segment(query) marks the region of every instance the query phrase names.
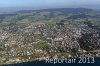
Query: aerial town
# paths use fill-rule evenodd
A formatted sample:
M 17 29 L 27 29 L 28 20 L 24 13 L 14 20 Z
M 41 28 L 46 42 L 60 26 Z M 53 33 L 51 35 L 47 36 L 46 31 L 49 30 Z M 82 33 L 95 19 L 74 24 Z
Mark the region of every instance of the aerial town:
M 94 57 L 100 57 L 100 26 L 95 25 L 91 23 L 90 17 L 88 18 L 83 17 L 83 13 L 78 15 L 75 15 L 74 15 L 74 14 L 70 16 L 69 17 L 70 13 L 67 13 L 67 16 L 59 12 L 56 12 L 55 14 L 55 9 L 53 13 L 52 14 L 52 10 L 50 13 L 45 11 L 50 11 L 48 10 L 44 10 L 44 11 L 28 13 L 17 13 L 17 15 L 12 15 L 8 16 L 8 14 L 4 19 L 0 19 L 0 40 L 0 64 L 5 64 L 18 63 L 31 61 L 40 60 L 44 60 L 47 58 L 67 58 L 74 57 L 72 58 L 83 57 L 91 56 Z M 60 19 L 59 21 L 55 20 L 56 16 L 58 16 L 58 14 Z M 78 18 L 78 20 L 76 17 L 80 16 L 79 15 L 82 15 L 82 18 Z M 42 19 L 41 15 L 42 16 L 46 17 Z M 10 20 L 6 19 L 8 18 L 12 19 Z M 75 20 L 74 17 L 74 16 L 76 16 Z M 90 12 L 86 13 L 87 14 Z M 47 15 L 49 14 L 50 16 Z M 19 16 L 21 15 L 22 17 Z M 36 17 L 37 19 L 34 18 Z M 98 19 L 99 20 L 100 22 L 100 19 Z M 87 16 L 86 14 L 85 16 Z M 18 16 L 18 20 L 17 18 Z M 38 19 L 39 17 L 40 19 Z M 100 18 L 100 15 L 99 16 Z M 53 17 L 50 17 L 51 16 Z

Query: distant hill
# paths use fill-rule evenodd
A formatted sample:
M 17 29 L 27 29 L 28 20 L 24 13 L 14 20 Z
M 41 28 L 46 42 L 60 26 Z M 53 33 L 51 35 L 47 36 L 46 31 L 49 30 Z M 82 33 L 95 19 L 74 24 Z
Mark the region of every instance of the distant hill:
M 92 9 L 82 8 L 51 8 L 53 9 L 48 9 L 34 10 L 22 10 L 14 12 L 7 14 L 9 13 L 1 14 L 0 15 L 0 19 L 3 19 L 7 16 L 13 16 L 17 14 L 18 13 L 26 13 L 39 12 L 61 12 L 65 14 L 74 13 L 74 14 L 79 13 L 84 13 L 88 12 L 93 11 Z
M 13 16 L 17 14 L 0 14 L 0 19 L 2 19 L 7 16 Z
M 50 9 L 46 9 L 36 10 L 23 10 L 15 12 L 17 13 L 26 13 L 37 12 L 41 12 L 45 11 L 52 12 L 59 11 L 65 13 L 83 13 L 91 11 L 94 11 L 92 9 L 82 8 L 54 8 Z

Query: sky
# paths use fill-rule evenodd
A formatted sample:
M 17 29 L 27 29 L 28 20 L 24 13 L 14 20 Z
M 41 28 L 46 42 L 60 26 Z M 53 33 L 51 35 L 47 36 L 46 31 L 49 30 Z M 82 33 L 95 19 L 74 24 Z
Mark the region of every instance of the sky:
M 37 9 L 52 8 L 82 8 L 80 7 L 85 8 L 87 8 L 100 9 L 99 5 L 100 7 L 100 0 L 0 0 L 0 10 L 3 9 L 8 9 L 6 8 L 10 9 L 8 8 L 22 9 Z

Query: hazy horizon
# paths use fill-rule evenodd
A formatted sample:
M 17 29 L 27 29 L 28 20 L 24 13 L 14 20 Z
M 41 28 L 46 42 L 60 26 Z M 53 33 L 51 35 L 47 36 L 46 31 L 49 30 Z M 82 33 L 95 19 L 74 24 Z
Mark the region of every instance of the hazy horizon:
M 56 8 L 85 8 L 96 9 L 100 9 L 99 5 L 100 7 L 100 0 L 0 0 L 0 12 L 8 12 L 22 10 L 32 10 L 41 9 Z

